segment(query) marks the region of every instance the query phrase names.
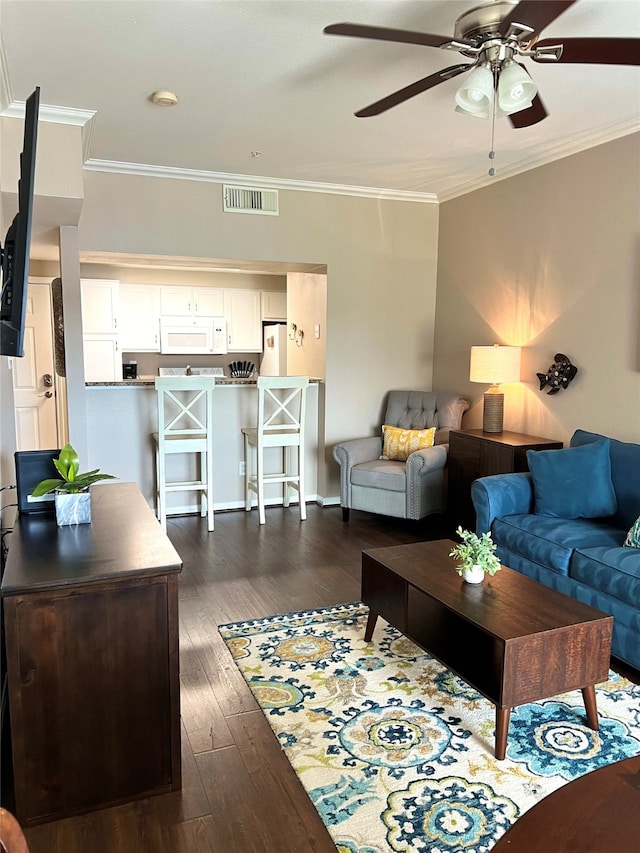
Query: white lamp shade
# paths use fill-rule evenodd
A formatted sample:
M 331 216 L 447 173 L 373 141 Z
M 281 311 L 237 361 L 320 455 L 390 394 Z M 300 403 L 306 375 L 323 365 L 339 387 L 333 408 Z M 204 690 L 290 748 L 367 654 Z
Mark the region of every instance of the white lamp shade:
M 520 382 L 521 347 L 516 347 L 495 345 L 493 346 L 472 346 L 470 362 L 470 381 L 488 384 L 498 384 Z
M 529 107 L 537 93 L 536 85 L 524 68 L 514 62 L 507 62 L 500 72 L 498 83 L 498 102 L 500 107 L 505 113 L 510 114 Z
M 487 66 L 479 66 L 472 71 L 466 80 L 456 93 L 455 98 L 459 110 L 479 117 L 489 117 L 493 97 L 494 87 L 493 74 Z

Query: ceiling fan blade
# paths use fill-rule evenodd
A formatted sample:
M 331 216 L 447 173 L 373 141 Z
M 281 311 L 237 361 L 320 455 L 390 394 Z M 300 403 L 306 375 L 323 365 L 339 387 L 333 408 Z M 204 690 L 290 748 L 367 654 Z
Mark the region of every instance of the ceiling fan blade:
M 541 121 L 546 118 L 548 114 L 540 97 L 536 95 L 532 102 L 532 106 L 528 109 L 517 112 L 508 116 L 509 120 L 513 127 L 517 129 L 531 126 Z
M 425 46 L 440 47 L 451 42 L 451 37 L 398 29 L 365 25 L 345 22 L 327 26 L 322 31 L 326 34 L 331 34 L 379 40 L 393 42 L 415 44 Z M 461 40 L 465 44 L 471 45 L 474 43 Z
M 543 40 L 536 42 L 535 48 L 547 46 L 553 44 L 562 44 L 563 48 L 561 56 L 557 61 L 563 63 L 640 65 L 640 39 L 633 38 L 595 37 L 593 38 L 560 38 Z M 542 62 L 546 61 L 541 57 L 531 56 L 534 61 Z
M 377 115 L 445 81 L 454 77 L 475 66 L 475 63 L 466 63 L 446 68 L 413 83 L 356 112 L 355 117 L 369 117 Z
M 574 4 L 577 0 L 521 0 L 500 23 L 498 31 L 502 36 L 506 36 L 512 23 L 518 23 L 532 28 L 535 33 L 539 33 L 567 9 Z

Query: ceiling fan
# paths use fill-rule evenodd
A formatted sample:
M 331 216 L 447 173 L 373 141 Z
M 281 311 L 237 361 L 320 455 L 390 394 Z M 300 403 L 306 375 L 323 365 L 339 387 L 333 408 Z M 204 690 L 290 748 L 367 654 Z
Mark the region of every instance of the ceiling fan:
M 640 65 L 640 39 L 611 37 L 539 39 L 539 33 L 578 0 L 504 0 L 484 4 L 471 9 L 456 19 L 453 38 L 427 33 L 351 23 L 339 23 L 325 27 L 324 33 L 433 47 L 457 52 L 471 61 L 450 66 L 413 83 L 357 111 L 356 117 L 375 116 L 469 70 L 469 77 L 456 94 L 457 110 L 476 117 L 508 116 L 512 125 L 517 128 L 528 127 L 546 118 L 547 112 L 537 92 L 537 86 L 517 58 L 526 57 L 538 62 Z

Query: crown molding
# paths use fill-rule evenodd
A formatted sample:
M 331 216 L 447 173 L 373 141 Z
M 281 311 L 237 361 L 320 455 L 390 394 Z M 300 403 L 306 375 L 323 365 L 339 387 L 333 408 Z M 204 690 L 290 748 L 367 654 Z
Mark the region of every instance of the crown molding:
M 615 124 L 604 126 L 559 144 L 549 145 L 534 157 L 525 158 L 497 171 L 494 178 L 484 174 L 436 193 L 418 192 L 333 184 L 227 173 L 93 159 L 86 160 L 84 169 L 120 174 L 220 183 L 231 183 L 242 186 L 289 190 L 423 203 L 442 203 L 558 160 L 639 131 L 640 125 L 635 115 Z
M 640 123 L 635 115 L 613 125 L 608 125 L 582 135 L 561 144 L 547 146 L 545 150 L 533 157 L 521 160 L 503 169 L 497 168 L 496 174 L 493 178 L 485 174 L 477 178 L 450 188 L 439 193 L 438 198 L 439 202 L 445 202 L 485 187 L 491 186 L 498 182 L 572 155 L 598 146 L 630 134 L 640 131 Z
M 40 103 L 38 114 L 38 121 L 81 128 L 83 162 L 88 157 L 92 142 L 97 111 L 51 105 Z M 12 118 L 24 119 L 25 111 L 25 102 L 13 99 L 6 66 L 6 58 L 0 33 L 0 116 Z
M 197 170 L 94 159 L 88 159 L 83 166 L 86 170 L 119 174 L 218 183 L 231 183 L 240 186 L 322 193 L 390 200 L 406 201 L 422 203 L 438 203 L 438 198 L 434 193 L 429 193 L 323 183 L 274 178 L 255 175 L 242 175 L 202 170 Z
M 83 128 L 94 121 L 96 111 L 71 108 L 45 104 L 41 103 L 39 107 L 38 121 L 82 127 Z M 25 101 L 13 100 L 3 110 L 0 114 L 6 117 L 23 119 L 25 114 Z

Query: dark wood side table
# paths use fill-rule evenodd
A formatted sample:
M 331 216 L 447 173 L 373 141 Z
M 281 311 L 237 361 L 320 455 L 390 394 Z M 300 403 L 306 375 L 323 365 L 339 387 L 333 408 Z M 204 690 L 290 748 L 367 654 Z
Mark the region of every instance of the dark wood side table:
M 5 628 L 16 812 L 23 827 L 181 787 L 179 693 L 178 578 L 182 562 L 137 487 L 132 482 L 92 486 L 92 523 L 58 528 L 54 517 L 20 516 L 13 533 L 2 588 Z
M 561 449 L 564 443 L 547 438 L 506 431 L 499 433 L 485 433 L 480 429 L 451 431 L 449 439 L 448 468 L 448 512 L 450 521 L 455 528 L 459 524 L 468 529 L 475 530 L 476 519 L 470 492 L 472 482 L 479 477 L 505 473 L 528 472 L 526 453 L 529 449 L 538 450 Z

